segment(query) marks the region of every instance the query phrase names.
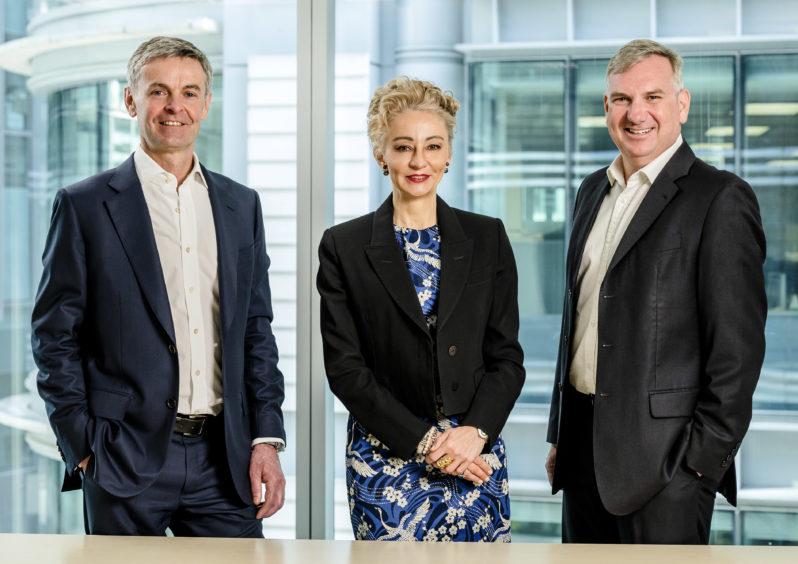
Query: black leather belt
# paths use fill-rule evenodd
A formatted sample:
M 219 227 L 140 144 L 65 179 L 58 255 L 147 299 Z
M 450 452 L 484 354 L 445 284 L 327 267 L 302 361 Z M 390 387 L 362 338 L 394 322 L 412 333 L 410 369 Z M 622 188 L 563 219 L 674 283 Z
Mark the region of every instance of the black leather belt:
M 186 437 L 198 437 L 203 435 L 207 430 L 210 424 L 210 421 L 213 416 L 207 415 L 189 415 L 177 414 L 174 428 L 174 432 L 182 435 Z

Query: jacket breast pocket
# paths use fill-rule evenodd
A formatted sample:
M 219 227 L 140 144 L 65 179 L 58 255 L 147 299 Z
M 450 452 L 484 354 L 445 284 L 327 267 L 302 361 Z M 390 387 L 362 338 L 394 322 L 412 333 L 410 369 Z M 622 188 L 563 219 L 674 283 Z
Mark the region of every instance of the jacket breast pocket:
M 655 418 L 684 417 L 692 417 L 694 413 L 699 391 L 697 388 L 686 389 L 668 390 L 650 392 L 649 396 L 651 416 Z
M 466 285 L 470 286 L 482 284 L 491 280 L 493 276 L 493 268 L 490 266 L 486 266 L 488 267 L 479 268 L 470 272 L 467 280 Z
M 88 393 L 89 405 L 89 412 L 94 416 L 116 420 L 120 420 L 124 418 L 131 395 L 125 392 L 101 389 L 89 389 Z

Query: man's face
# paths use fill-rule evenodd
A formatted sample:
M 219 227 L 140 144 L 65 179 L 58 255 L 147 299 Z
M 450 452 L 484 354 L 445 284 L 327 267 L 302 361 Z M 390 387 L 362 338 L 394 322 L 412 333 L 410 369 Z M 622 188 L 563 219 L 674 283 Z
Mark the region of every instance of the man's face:
M 608 79 L 608 92 L 604 97 L 606 120 L 610 135 L 621 153 L 626 178 L 648 164 L 672 145 L 681 132 L 681 125 L 687 121 L 690 99 L 689 93 L 685 88 L 677 92 L 673 82 L 673 70 L 669 60 L 663 56 L 653 55 L 628 68 L 625 72 L 610 75 Z
M 205 74 L 200 63 L 196 59 L 180 57 L 156 58 L 142 68 L 135 92 L 129 87 L 125 88 L 125 104 L 130 116 L 137 118 L 141 139 L 142 148 L 153 157 L 171 155 L 193 154 L 194 143 L 199 133 L 201 121 L 206 119 L 212 94 L 205 91 Z

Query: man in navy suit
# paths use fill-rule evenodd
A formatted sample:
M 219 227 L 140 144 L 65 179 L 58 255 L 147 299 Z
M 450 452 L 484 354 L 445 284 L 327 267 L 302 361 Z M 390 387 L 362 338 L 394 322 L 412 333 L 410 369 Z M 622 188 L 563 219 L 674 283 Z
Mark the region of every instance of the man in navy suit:
M 156 37 L 140 45 L 129 61 L 124 101 L 129 114 L 137 119 L 141 145 L 123 164 L 57 192 L 43 258 L 43 273 L 32 317 L 32 350 L 39 369 L 38 386 L 66 466 L 63 490 L 83 488 L 85 529 L 88 534 L 164 535 L 168 527 L 175 535 L 262 537 L 261 518 L 274 514 L 283 504 L 285 483 L 277 453 L 285 447 L 282 407 L 284 380 L 277 367 L 278 353 L 271 328 L 272 314 L 261 208 L 256 192 L 201 166 L 193 147 L 211 101 L 212 70 L 206 56 L 191 43 L 177 38 Z
M 720 491 L 733 505 L 736 499 L 735 457 L 752 417 L 752 398 L 765 353 L 766 302 L 762 264 L 765 258 L 765 241 L 756 198 L 749 184 L 729 172 L 718 170 L 697 159 L 680 134 L 689 112 L 690 94 L 682 85 L 682 59 L 676 52 L 651 40 L 635 40 L 623 46 L 609 62 L 604 104 L 609 132 L 620 153 L 613 163 L 586 178 L 577 194 L 566 268 L 567 287 L 548 435 L 552 447 L 545 463 L 554 491 L 563 489 L 563 540 L 567 542 L 708 543 L 716 491 Z

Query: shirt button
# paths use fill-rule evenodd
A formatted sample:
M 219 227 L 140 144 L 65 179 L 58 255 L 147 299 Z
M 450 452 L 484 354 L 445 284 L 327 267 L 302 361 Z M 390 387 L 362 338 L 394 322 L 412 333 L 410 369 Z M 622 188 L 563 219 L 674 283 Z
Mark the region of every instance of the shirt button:
M 168 348 L 169 352 L 172 354 L 176 354 L 177 351 L 175 346 L 171 344 L 170 344 Z
M 180 213 L 180 208 L 175 208 L 175 212 L 178 213 Z
M 177 402 L 175 399 L 171 398 L 169 398 L 168 400 L 167 398 L 166 404 L 167 408 L 172 409 L 173 409 L 177 406 Z
M 194 331 L 193 331 L 195 335 L 198 334 L 198 329 L 195 328 Z
M 186 253 L 190 253 L 190 247 L 186 247 Z
M 189 293 L 193 293 L 194 291 L 194 287 L 192 286 L 193 287 L 189 287 Z
M 456 355 L 457 351 L 457 347 L 454 345 L 453 345 L 448 348 L 448 355 L 452 357 Z
M 453 382 L 451 385 L 452 392 L 453 391 L 457 391 L 459 387 L 459 385 L 457 382 Z
M 200 370 L 196 370 L 195 373 L 195 375 L 199 376 L 200 374 Z

